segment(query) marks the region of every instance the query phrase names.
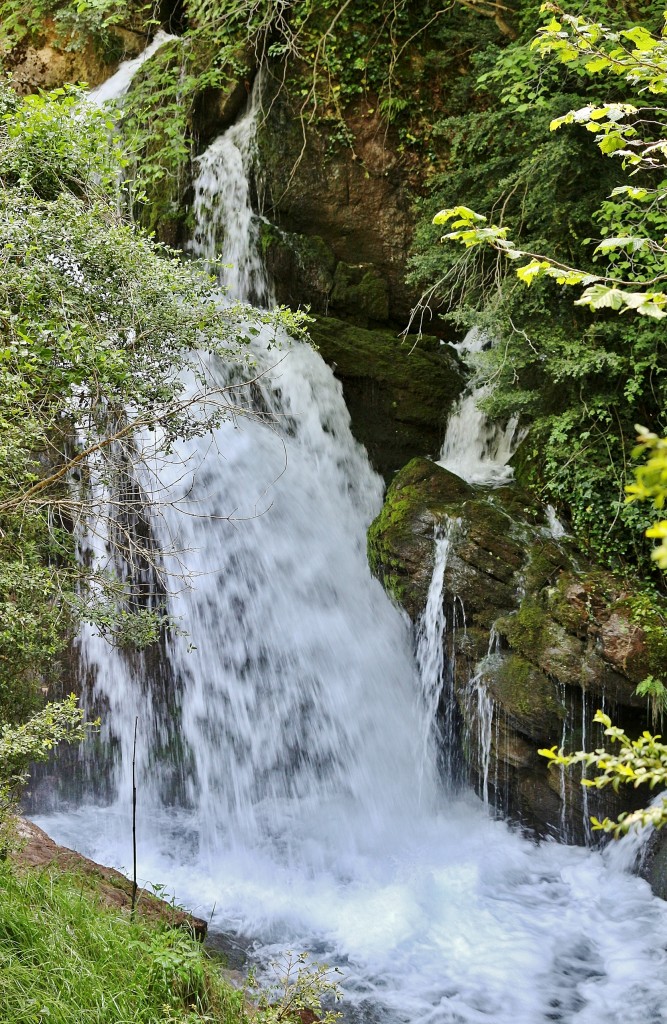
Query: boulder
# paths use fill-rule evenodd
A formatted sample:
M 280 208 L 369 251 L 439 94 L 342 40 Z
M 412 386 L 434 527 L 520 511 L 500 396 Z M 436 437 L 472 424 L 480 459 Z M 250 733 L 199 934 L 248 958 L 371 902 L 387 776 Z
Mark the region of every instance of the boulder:
M 538 753 L 539 747 L 589 748 L 604 742 L 599 726 L 591 724 L 594 711 L 601 706 L 631 734 L 647 727 L 647 702 L 634 691 L 653 663 L 643 629 L 634 621 L 629 588 L 618 578 L 590 565 L 569 539 L 552 537 L 543 507 L 518 488 L 485 489 L 473 487 L 428 459 L 415 458 L 397 474 L 387 493 L 385 505 L 368 532 L 370 568 L 416 624 L 422 612 L 432 574 L 436 535 L 447 532 L 449 545 L 442 599 L 451 610 L 458 608 L 459 628 L 442 640 L 454 671 L 454 691 L 465 734 L 463 747 L 472 779 L 478 783 L 486 771 L 494 806 L 544 835 L 557 835 L 567 840 L 584 841 L 590 834 L 589 815 L 616 816 L 620 810 L 640 805 L 643 794 L 584 791 L 576 770 L 554 771 Z M 494 702 L 489 745 L 492 765 L 483 767 L 477 697 L 473 700 L 471 680 Z
M 454 350 L 433 337 L 402 337 L 389 330 L 368 330 L 328 317 L 318 316 L 310 327 L 311 338 L 325 361 L 332 366 L 337 377 L 341 380 L 355 435 L 366 447 L 373 465 L 387 480 L 391 480 L 395 472 L 418 452 L 437 453 L 441 445 L 448 413 L 463 387 L 460 365 Z

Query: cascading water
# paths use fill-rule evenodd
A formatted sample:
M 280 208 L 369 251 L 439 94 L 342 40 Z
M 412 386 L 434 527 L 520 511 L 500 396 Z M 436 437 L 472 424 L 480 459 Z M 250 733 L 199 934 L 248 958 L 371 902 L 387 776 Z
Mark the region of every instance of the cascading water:
M 475 761 L 480 783 L 481 795 L 484 805 L 488 807 L 490 800 L 489 782 L 493 735 L 494 709 L 494 701 L 487 688 L 485 680 L 485 673 L 490 660 L 494 657 L 498 644 L 498 635 L 493 627 L 490 633 L 487 655 L 476 668 L 468 683 L 467 690 L 467 708 L 466 717 L 469 745 Z
M 462 395 L 450 416 L 438 464 L 470 483 L 497 486 L 507 483 L 512 479 L 513 469 L 507 464 L 521 439 L 518 415 L 512 416 L 504 427 L 493 424 L 479 406 L 490 393 L 489 385 L 478 386 L 473 383 Z M 481 351 L 489 344 L 488 337 L 477 328 L 472 328 L 462 342 L 454 346 L 464 359 Z
M 179 899 L 200 913 L 213 913 L 213 927 L 254 937 L 260 956 L 274 947 L 309 948 L 343 967 L 348 1010 L 353 1020 L 421 1024 L 664 1024 L 667 1001 L 667 909 L 622 862 L 625 841 L 608 854 L 531 842 L 491 818 L 474 795 L 446 796 L 438 789 L 428 710 L 421 699 L 408 625 L 367 571 L 364 529 L 382 500 L 380 482 L 352 437 L 340 387 L 318 356 L 303 344 L 285 345 L 284 359 L 259 338 L 254 350 L 261 369 L 259 401 L 274 414 L 272 427 L 247 417 L 223 425 L 213 439 L 182 445 L 168 468 L 191 513 L 178 515 L 169 506 L 153 525 L 158 539 L 169 532 L 194 575 L 194 584 L 168 600 L 191 635 L 171 638 L 167 651 L 176 727 L 163 735 L 153 708 L 164 700 L 164 677 L 141 678 L 149 666 L 134 666 L 86 630 L 80 639 L 83 662 L 108 704 L 106 730 L 118 745 L 113 801 L 102 807 L 88 799 L 39 820 L 51 834 L 101 861 L 129 867 L 131 843 L 129 774 L 133 717 L 140 717 L 139 857 L 141 877 L 172 885 Z M 188 790 L 178 799 L 160 776 L 169 763 Z M 240 173 L 239 163 L 231 159 L 217 180 Z M 215 518 L 234 511 L 242 520 L 234 524 Z M 223 209 L 210 195 L 202 208 Z M 216 365 L 211 372 L 225 380 L 226 369 Z
M 455 781 L 458 773 L 457 742 L 458 726 L 454 688 L 455 664 L 452 642 L 452 657 L 447 656 L 444 640 L 449 635 L 456 635 L 457 604 L 455 594 L 448 601 L 445 592 L 445 573 L 455 531 L 460 524 L 455 520 L 450 520 L 444 529 L 436 533 L 433 572 L 427 596 L 427 601 L 417 628 L 416 657 L 421 685 L 425 715 L 424 751 L 425 759 L 429 752 L 430 741 L 435 740 L 445 784 Z
M 149 60 L 164 44 L 177 38 L 161 30 L 155 34 L 153 39 L 143 52 L 136 57 L 121 64 L 116 73 L 88 94 L 91 101 L 97 105 L 101 105 L 106 102 L 119 100 L 128 92 L 133 78 L 144 63 Z
M 254 83 L 246 113 L 226 132 L 217 138 L 197 160 L 198 173 L 193 185 L 194 197 L 195 232 L 190 248 L 194 255 L 209 262 L 212 270 L 218 252 L 224 252 L 223 266 L 219 270 L 220 281 L 231 297 L 263 306 L 272 303 L 271 291 L 259 250 L 259 221 L 251 206 L 250 181 L 255 155 L 257 121 L 261 113 L 262 89 L 262 73 L 261 69 Z

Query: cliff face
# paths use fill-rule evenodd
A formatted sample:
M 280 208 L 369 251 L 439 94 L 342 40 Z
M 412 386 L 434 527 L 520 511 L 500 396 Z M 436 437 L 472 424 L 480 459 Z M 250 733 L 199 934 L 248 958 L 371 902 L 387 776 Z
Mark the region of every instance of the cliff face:
M 79 40 L 75 46 L 65 38 L 51 19 L 46 19 L 38 36 L 28 36 L 3 59 L 4 68 L 11 74 L 13 87 L 21 95 L 62 87 L 67 84 L 87 83 L 91 87 L 98 85 L 114 73 L 121 61 L 137 55 L 146 46 L 147 36 L 143 30 L 114 29 L 112 45 L 104 49 L 96 45 L 93 39 Z
M 364 115 L 361 110 L 351 111 L 345 121 L 350 143 L 342 147 L 324 128 L 304 125 L 286 94 L 280 93 L 273 103 L 258 137 L 261 173 L 258 188 L 264 213 L 278 229 L 266 242 L 267 263 L 276 280 L 279 300 L 292 304 L 309 303 L 315 312 L 330 313 L 364 326 L 392 321 L 405 327 L 418 295 L 404 283 L 413 228 L 412 197 L 409 182 L 411 162 L 398 152 L 398 142 L 376 114 Z
M 422 614 L 433 569 L 434 536 L 446 529 L 451 542 L 442 597 L 456 626 L 443 640 L 454 674 L 455 695 L 466 741 L 463 745 L 471 774 L 478 783 L 486 770 L 495 806 L 542 833 L 580 842 L 586 836 L 589 814 L 614 814 L 627 805 L 628 793 L 618 798 L 584 790 L 577 775 L 550 770 L 537 748 L 563 745 L 570 750 L 603 742 L 591 720 L 596 709 L 603 708 L 631 733 L 645 727 L 646 700 L 635 695 L 636 684 L 648 674 L 650 658 L 644 630 L 633 619 L 630 595 L 617 578 L 590 565 L 566 539 L 553 539 L 543 508 L 527 495 L 512 488 L 490 491 L 472 487 L 434 463 L 416 458 L 395 477 L 382 511 L 369 530 L 369 559 L 374 572 L 415 623 Z M 489 725 L 490 763 L 483 764 L 484 751 L 480 748 L 477 693 L 480 683 L 493 704 L 493 717 Z

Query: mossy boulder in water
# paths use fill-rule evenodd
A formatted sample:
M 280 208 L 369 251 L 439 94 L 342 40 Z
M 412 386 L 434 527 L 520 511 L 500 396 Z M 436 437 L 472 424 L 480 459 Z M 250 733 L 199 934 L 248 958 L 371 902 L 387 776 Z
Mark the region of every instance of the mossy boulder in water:
M 417 623 L 424 607 L 433 570 L 436 536 L 445 532 L 449 540 L 443 595 L 449 621 L 458 623 L 443 640 L 454 675 L 454 691 L 465 733 L 463 745 L 473 779 L 485 776 L 496 806 L 542 833 L 582 840 L 589 814 L 617 814 L 622 798 L 593 790 L 586 800 L 578 775 L 553 772 L 537 749 L 564 744 L 569 749 L 599 745 L 604 739 L 590 721 L 601 705 L 632 734 L 646 727 L 646 699 L 635 695 L 636 682 L 645 677 L 652 660 L 643 629 L 633 618 L 631 593 L 617 577 L 593 567 L 568 539 L 553 538 L 544 509 L 518 488 L 487 489 L 473 487 L 428 459 L 415 458 L 397 475 L 388 491 L 384 507 L 368 532 L 369 565 L 391 595 Z M 485 740 L 489 760 L 484 766 L 479 717 L 480 687 L 494 705 Z M 623 793 L 626 808 L 633 795 Z

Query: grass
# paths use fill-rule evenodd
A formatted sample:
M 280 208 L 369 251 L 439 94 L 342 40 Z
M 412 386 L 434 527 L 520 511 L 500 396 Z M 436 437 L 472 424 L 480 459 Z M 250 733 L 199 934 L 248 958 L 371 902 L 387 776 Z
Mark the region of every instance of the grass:
M 247 1021 L 242 993 L 228 984 L 198 942 L 183 930 L 131 920 L 128 915 L 102 904 L 87 878 L 55 871 L 17 871 L 8 861 L 0 862 L 0 1021 L 4 1024 L 196 1024 L 201 1021 L 237 1024 Z

